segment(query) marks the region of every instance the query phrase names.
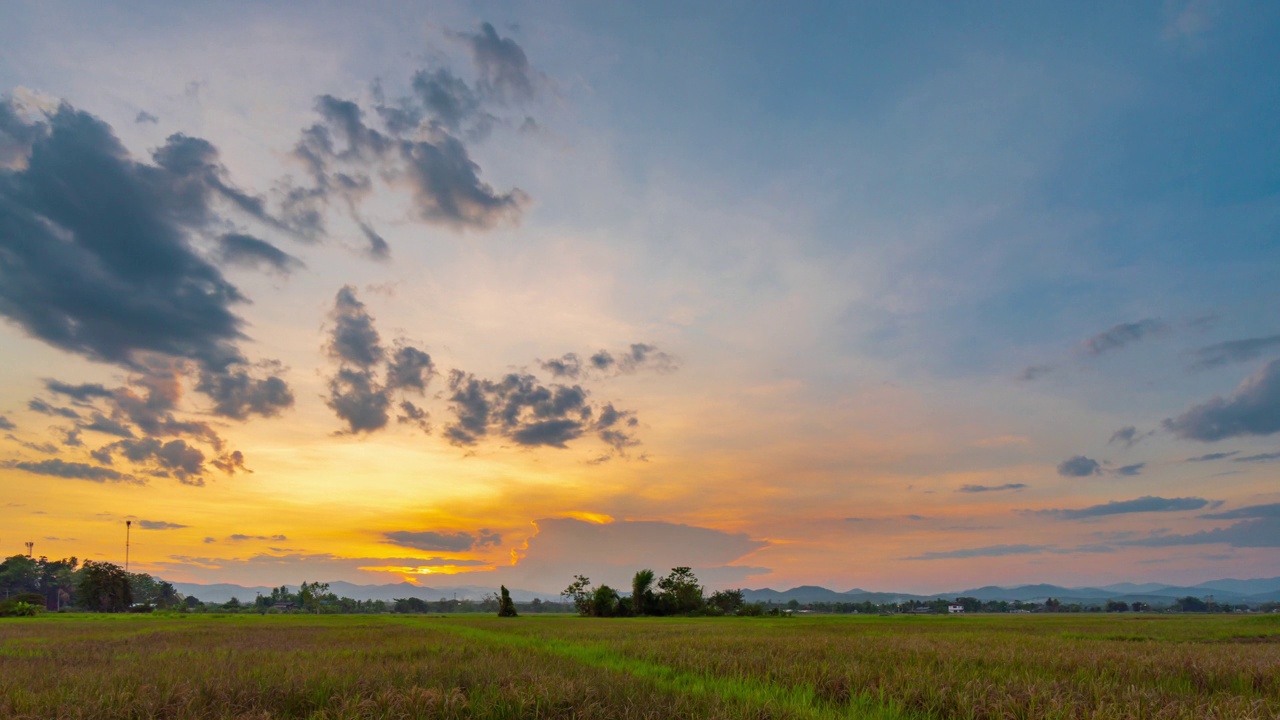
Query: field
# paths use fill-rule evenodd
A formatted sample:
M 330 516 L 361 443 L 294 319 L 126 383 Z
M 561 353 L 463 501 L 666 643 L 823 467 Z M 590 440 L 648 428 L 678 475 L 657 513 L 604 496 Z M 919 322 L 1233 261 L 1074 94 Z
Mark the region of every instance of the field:
M 189 718 L 489 717 L 614 718 L 1280 718 L 1280 616 L 1043 616 L 592 619 L 571 617 L 381 616 L 67 616 L 0 620 L 0 718 Z

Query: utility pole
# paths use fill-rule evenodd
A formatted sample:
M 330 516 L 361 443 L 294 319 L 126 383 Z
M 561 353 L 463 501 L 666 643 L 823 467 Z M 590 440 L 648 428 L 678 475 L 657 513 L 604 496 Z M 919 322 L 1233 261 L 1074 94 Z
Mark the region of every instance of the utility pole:
M 31 558 L 33 555 L 33 547 L 34 543 L 32 541 L 28 541 L 25 543 L 28 553 L 28 558 Z
M 130 536 L 132 520 L 126 520 L 126 558 L 125 571 L 128 572 L 129 562 L 129 558 Z

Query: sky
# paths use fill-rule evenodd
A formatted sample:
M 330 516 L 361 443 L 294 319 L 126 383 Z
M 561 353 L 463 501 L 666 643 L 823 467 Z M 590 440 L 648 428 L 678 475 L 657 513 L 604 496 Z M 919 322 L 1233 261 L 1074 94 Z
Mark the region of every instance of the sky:
M 555 593 L 579 575 L 625 587 L 636 569 L 690 566 L 709 588 L 798 586 L 932 592 L 986 585 L 1196 582 L 1280 574 L 1280 24 L 1280 4 L 1202 0 L 1128 3 L 699 3 L 104 3 L 12 0 L 0 38 L 0 552 L 123 562 L 128 529 L 130 569 L 174 581 L 280 585 L 308 580 L 498 586 Z

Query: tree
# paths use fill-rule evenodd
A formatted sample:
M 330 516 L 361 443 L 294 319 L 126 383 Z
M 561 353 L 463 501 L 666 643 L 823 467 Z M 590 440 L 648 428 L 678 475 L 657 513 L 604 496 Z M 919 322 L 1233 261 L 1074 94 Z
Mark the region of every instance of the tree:
M 83 565 L 77 590 L 80 602 L 86 609 L 103 612 L 121 612 L 127 610 L 133 601 L 129 574 L 117 565 L 107 562 L 99 562 L 88 560 Z
M 650 614 L 655 608 L 654 596 L 652 590 L 656 575 L 652 569 L 644 569 L 637 572 L 633 578 L 631 601 L 632 613 L 636 615 Z
M 619 594 L 605 583 L 596 588 L 592 596 L 590 610 L 591 615 L 597 617 L 613 617 L 619 615 Z
M 309 585 L 304 581 L 301 585 L 297 595 L 299 604 L 306 610 L 318 614 L 320 611 L 320 606 L 321 602 L 329 592 L 329 584 L 317 582 Z
M 586 616 L 592 614 L 592 606 L 593 592 L 590 579 L 582 575 L 575 575 L 575 580 L 562 592 L 560 596 L 570 599 L 580 615 Z
M 728 615 L 738 614 L 745 605 L 744 593 L 740 588 L 735 590 L 724 590 L 714 592 L 707 601 L 709 605 L 717 608 Z
M 503 584 L 500 588 L 501 597 L 499 602 L 498 617 L 517 617 L 517 612 L 508 590 Z
M 1106 612 L 1127 612 L 1130 610 L 1130 606 L 1126 602 L 1115 600 L 1109 600 L 1106 604 L 1105 608 Z
M 672 613 L 689 613 L 697 611 L 703 606 L 702 588 L 699 584 L 690 567 L 682 566 L 671 569 L 671 574 L 657 582 L 663 597 L 663 604 L 670 606 Z
M 1209 604 L 1203 600 L 1190 596 L 1178 599 L 1173 606 L 1181 612 L 1209 612 Z

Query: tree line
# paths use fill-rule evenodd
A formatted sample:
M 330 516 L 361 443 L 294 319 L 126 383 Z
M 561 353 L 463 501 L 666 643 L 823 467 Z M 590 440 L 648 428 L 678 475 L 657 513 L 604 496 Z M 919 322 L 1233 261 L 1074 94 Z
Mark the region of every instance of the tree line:
M 764 614 L 765 610 L 760 604 L 746 604 L 742 589 L 716 591 L 708 596 L 689 566 L 672 568 L 668 575 L 659 580 L 652 569 L 642 569 L 634 574 L 630 595 L 624 595 L 605 583 L 595 587 L 589 578 L 583 575 L 575 575 L 574 581 L 561 593 L 581 615 L 596 617 L 658 616 L 687 615 L 753 615 Z M 775 608 L 773 614 L 780 614 Z

